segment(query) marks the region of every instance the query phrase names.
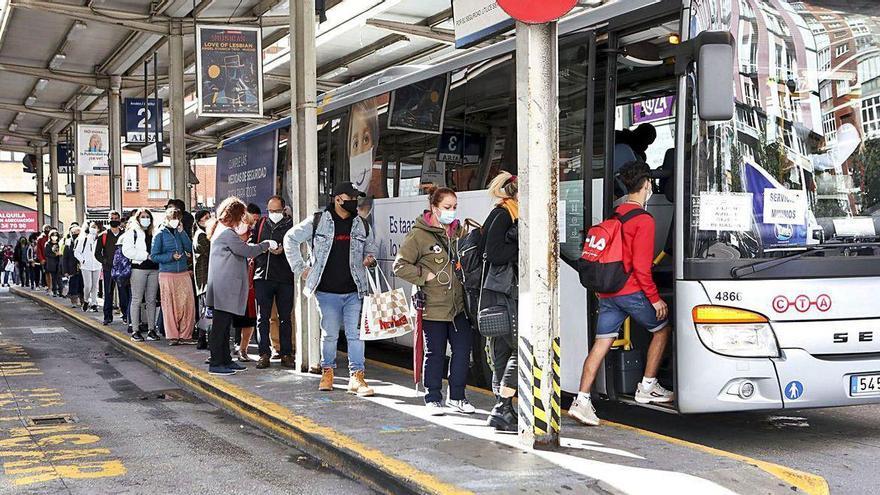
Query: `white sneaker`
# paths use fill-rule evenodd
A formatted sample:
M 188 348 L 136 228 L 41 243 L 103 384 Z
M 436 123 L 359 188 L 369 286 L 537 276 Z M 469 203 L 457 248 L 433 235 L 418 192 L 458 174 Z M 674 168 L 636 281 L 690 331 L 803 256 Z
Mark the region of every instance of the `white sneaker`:
M 457 410 L 459 412 L 465 414 L 474 414 L 476 410 L 474 406 L 470 404 L 467 399 L 457 400 L 453 400 L 449 399 L 446 404 L 450 407 Z
M 431 416 L 443 416 L 445 413 L 441 402 L 429 402 L 425 404 Z
M 645 390 L 641 382 L 640 384 L 639 382 L 635 396 L 635 401 L 642 404 L 653 403 L 668 403 L 674 401 L 674 393 L 662 387 L 659 382 L 655 382 L 653 386 Z
M 599 426 L 600 421 L 590 400 L 583 401 L 576 399 L 569 409 L 569 416 L 588 426 Z

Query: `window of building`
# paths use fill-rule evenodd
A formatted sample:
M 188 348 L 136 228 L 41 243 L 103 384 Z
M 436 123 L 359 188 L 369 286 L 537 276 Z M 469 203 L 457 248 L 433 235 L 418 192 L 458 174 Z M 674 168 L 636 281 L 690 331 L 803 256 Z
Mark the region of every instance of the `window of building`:
M 830 112 L 823 114 L 823 131 L 826 137 L 826 140 L 830 143 L 836 141 L 836 134 L 837 126 L 833 112 Z
M 837 97 L 847 96 L 850 92 L 850 84 L 848 79 L 845 79 L 837 81 L 836 86 L 836 93 Z
M 138 166 L 125 166 L 123 172 L 124 187 L 125 191 L 135 192 L 139 190 L 139 185 Z
M 748 105 L 754 107 L 759 107 L 760 105 L 759 95 L 755 81 L 755 79 L 749 77 L 747 78 L 743 78 L 743 82 L 744 102 Z
M 858 75 L 858 82 L 864 83 L 880 76 L 880 56 L 874 56 L 866 59 L 859 62 L 857 71 Z
M 875 96 L 861 100 L 861 111 L 863 130 L 865 135 L 870 138 L 880 136 L 880 96 Z
M 844 43 L 844 44 L 838 46 L 835 50 L 835 57 L 840 57 L 846 53 L 847 53 L 849 48 L 848 44 Z
M 170 198 L 171 184 L 171 167 L 154 167 L 148 169 L 148 199 L 166 199 Z
M 820 102 L 824 102 L 832 98 L 832 85 L 827 82 L 820 86 L 819 90 L 820 96 Z
M 827 47 L 822 49 L 818 53 L 818 65 L 820 70 L 826 70 L 830 69 L 831 61 L 831 57 L 830 48 Z
M 853 35 L 858 35 L 869 34 L 870 32 L 863 19 L 848 19 L 847 23 L 852 31 Z

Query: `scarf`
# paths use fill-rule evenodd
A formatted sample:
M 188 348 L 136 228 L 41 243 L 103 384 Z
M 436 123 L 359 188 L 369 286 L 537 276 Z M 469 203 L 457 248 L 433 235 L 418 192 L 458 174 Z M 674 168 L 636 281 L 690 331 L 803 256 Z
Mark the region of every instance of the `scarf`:
M 501 201 L 499 205 L 500 206 L 508 211 L 512 219 L 512 221 L 516 222 L 519 216 L 518 209 L 518 203 L 515 199 L 506 198 Z

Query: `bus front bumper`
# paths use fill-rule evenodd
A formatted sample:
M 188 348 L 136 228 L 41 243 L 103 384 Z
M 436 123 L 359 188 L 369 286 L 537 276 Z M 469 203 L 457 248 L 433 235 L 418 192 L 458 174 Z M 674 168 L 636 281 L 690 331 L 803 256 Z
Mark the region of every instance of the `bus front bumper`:
M 783 349 L 781 357 L 773 360 L 777 373 L 784 408 L 807 408 L 841 406 L 875 403 L 880 403 L 880 392 L 855 393 L 851 389 L 852 377 L 862 375 L 880 374 L 880 359 L 875 355 L 867 355 L 861 358 L 857 355 L 849 355 L 818 358 L 801 349 Z

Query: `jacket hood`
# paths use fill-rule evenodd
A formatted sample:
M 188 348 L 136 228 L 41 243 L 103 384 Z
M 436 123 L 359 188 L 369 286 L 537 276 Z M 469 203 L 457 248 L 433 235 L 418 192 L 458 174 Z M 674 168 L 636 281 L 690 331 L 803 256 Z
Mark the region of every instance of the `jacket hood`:
M 447 233 L 443 227 L 436 227 L 430 224 L 428 219 L 430 216 L 430 211 L 425 211 L 423 214 L 416 218 L 416 222 L 413 228 L 417 228 L 432 233 L 441 235 Z M 460 220 L 455 220 L 450 226 L 450 234 L 456 233 L 461 227 Z

